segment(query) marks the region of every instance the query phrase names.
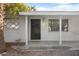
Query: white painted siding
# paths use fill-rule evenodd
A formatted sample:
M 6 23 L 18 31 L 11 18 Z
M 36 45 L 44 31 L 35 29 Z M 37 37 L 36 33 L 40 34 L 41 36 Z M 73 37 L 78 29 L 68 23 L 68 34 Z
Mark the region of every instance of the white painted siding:
M 46 41 L 44 40 L 48 41 L 52 40 L 55 41 L 59 41 L 59 32 L 49 32 L 48 29 L 48 19 L 52 19 L 53 18 L 58 19 L 58 16 L 56 16 L 52 17 L 54 16 L 50 17 L 52 16 L 49 16 L 45 17 L 45 18 L 41 20 L 41 40 Z
M 62 39 L 65 41 L 79 41 L 79 16 L 70 16 L 68 17 L 69 21 L 69 31 L 67 32 L 63 32 L 62 35 Z
M 67 32 L 62 32 L 62 40 L 65 41 L 79 41 L 79 16 L 75 16 L 71 15 L 73 16 L 62 16 L 62 18 L 67 18 L 69 23 L 69 31 Z M 36 18 L 40 18 L 41 20 L 41 40 L 44 41 L 59 41 L 59 32 L 48 32 L 48 19 L 52 19 L 52 18 L 56 19 L 54 18 L 59 19 L 60 14 L 59 16 L 30 16 L 29 19 L 30 19 L 34 18 L 32 19 Z
M 20 39 L 22 39 L 22 42 L 26 42 L 26 40 L 30 40 L 30 23 L 30 19 L 34 18 L 32 19 L 36 18 L 37 19 L 41 19 L 41 41 L 59 41 L 59 32 L 48 32 L 48 19 L 50 19 L 54 18 L 58 19 L 60 15 L 58 16 L 29 16 L 29 22 L 28 20 L 29 25 L 29 29 L 26 25 L 26 23 L 25 19 L 28 19 L 24 17 L 26 16 L 20 16 L 19 21 L 18 19 L 20 27 L 19 30 L 14 30 L 4 29 L 4 33 L 5 41 L 8 42 L 15 42 L 15 40 Z M 79 41 L 79 16 L 75 16 L 71 15 L 73 16 L 62 16 L 63 18 L 67 18 L 69 21 L 69 31 L 67 32 L 62 32 L 62 40 L 65 41 Z M 25 38 L 28 36 L 26 35 L 29 35 L 29 38 Z M 29 31 L 27 29 L 26 31 L 26 26 L 29 30 Z M 29 32 L 29 34 L 27 34 L 28 32 Z

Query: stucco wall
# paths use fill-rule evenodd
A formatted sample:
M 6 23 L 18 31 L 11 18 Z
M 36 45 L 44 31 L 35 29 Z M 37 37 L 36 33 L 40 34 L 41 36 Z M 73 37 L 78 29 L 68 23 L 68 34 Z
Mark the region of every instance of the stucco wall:
M 25 42 L 26 40 L 26 31 L 25 33 L 26 29 L 26 28 L 25 24 L 26 26 L 25 21 L 25 16 L 20 16 L 18 20 L 17 18 L 18 21 L 17 21 L 19 24 L 19 28 L 17 29 L 10 29 L 4 28 L 4 38 L 6 42 L 14 42 L 19 39 L 21 39 L 21 42 Z

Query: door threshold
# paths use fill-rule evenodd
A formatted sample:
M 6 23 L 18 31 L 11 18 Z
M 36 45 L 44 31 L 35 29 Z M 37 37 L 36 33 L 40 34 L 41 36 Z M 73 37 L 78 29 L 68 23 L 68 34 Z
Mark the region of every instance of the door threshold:
M 40 40 L 28 40 L 32 42 L 38 42 L 42 40 Z

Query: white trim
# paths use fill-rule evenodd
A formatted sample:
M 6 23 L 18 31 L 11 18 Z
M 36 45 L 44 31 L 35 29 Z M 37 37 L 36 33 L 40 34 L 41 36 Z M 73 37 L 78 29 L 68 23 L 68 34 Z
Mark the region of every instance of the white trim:
M 25 27 L 26 35 L 26 41 L 25 45 L 28 45 L 28 16 L 25 16 L 25 23 L 26 29 Z
M 62 17 L 60 15 L 59 24 L 60 32 L 60 36 L 59 45 L 62 45 Z
M 27 12 L 20 12 L 19 15 L 79 15 L 79 11 L 34 11 L 30 12 L 25 13 Z

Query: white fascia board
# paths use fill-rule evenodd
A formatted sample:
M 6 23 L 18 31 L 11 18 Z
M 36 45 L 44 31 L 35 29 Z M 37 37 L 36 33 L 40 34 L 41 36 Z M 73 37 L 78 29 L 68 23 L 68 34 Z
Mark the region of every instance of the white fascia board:
M 20 12 L 19 15 L 79 15 L 79 11 L 53 11 L 49 12 L 51 11 L 46 12 L 42 11 L 43 12 L 39 11 L 41 12 L 26 12 L 28 13 L 24 12 Z

